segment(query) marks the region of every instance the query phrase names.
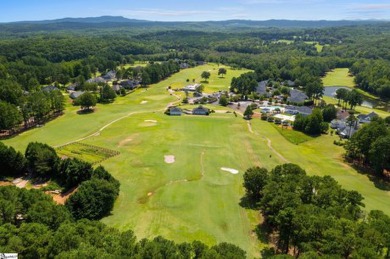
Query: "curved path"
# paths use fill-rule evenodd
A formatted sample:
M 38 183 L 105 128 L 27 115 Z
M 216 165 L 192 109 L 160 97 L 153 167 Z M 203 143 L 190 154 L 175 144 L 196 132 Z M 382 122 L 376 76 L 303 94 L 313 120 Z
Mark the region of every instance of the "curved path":
M 91 137 L 98 136 L 99 136 L 102 131 L 113 124 L 134 114 L 145 113 L 143 112 L 132 112 L 126 115 L 116 119 L 110 122 L 102 127 L 97 131 L 85 137 L 72 141 L 66 143 L 59 146 L 55 146 L 55 148 L 59 148 L 58 147 L 67 145 L 73 143 L 82 141 Z
M 271 150 L 274 154 L 275 154 L 283 161 L 287 163 L 289 163 L 289 162 L 285 157 L 275 150 L 272 146 L 272 141 L 268 138 L 267 138 L 264 136 L 262 137 L 266 140 L 267 140 L 267 145 Z M 256 135 L 258 135 L 258 133 L 253 131 L 250 121 L 247 121 L 248 131 L 253 134 Z

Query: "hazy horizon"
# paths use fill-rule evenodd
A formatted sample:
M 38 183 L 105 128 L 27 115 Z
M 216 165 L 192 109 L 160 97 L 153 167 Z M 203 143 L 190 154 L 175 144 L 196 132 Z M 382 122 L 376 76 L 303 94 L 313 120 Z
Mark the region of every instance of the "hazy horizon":
M 121 0 L 104 1 L 100 0 L 71 0 L 65 1 L 41 0 L 31 1 L 23 0 L 0 2 L 1 13 L 0 22 L 4 23 L 9 22 L 32 21 L 50 20 L 68 18 L 76 18 L 110 16 L 122 16 L 126 18 L 154 21 L 218 21 L 238 19 L 262 21 L 273 19 L 312 21 L 327 20 L 331 21 L 342 20 L 389 20 L 390 14 L 390 5 L 387 0 L 377 0 L 373 1 L 367 0 L 347 0 L 342 2 L 333 0 L 234 0 L 215 2 L 202 0 L 192 1 L 167 0 L 163 1 L 147 0 L 137 2 Z

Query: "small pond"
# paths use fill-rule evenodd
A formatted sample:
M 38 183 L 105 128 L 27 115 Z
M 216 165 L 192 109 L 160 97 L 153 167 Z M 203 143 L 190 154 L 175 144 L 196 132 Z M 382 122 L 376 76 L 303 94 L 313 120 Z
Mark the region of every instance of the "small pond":
M 385 111 L 390 112 L 390 104 L 387 102 L 385 102 L 369 98 L 365 96 L 363 96 L 363 101 L 362 106 L 370 108 L 374 108 Z M 350 92 L 351 88 L 339 86 L 333 86 L 331 87 L 325 87 L 324 94 L 324 96 L 335 97 L 337 89 L 342 88 L 346 89 Z

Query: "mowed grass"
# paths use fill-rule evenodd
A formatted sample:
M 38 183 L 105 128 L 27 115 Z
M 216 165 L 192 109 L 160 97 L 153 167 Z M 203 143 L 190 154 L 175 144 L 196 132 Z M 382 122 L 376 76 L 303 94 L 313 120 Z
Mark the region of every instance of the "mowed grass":
M 178 80 L 170 85 L 174 89 L 179 89 L 185 86 L 190 84 L 199 83 L 203 84 L 205 88 L 203 92 L 210 93 L 222 90 L 228 90 L 230 86 L 231 81 L 233 77 L 238 77 L 242 74 L 251 71 L 246 69 L 232 69 L 228 67 L 222 65 L 218 66 L 218 64 L 210 63 L 205 65 L 194 67 L 196 68 L 184 69 L 179 74 Z M 201 75 L 203 71 L 207 71 L 211 74 L 209 79 L 205 82 Z M 218 76 L 218 69 L 224 67 L 227 71 L 226 75 Z M 188 78 L 189 82 L 186 82 Z
M 49 123 L 43 127 L 32 130 L 4 142 L 23 152 L 28 143 L 32 141 L 44 142 L 54 146 L 60 146 L 69 142 L 85 138 L 82 142 L 117 151 L 121 154 L 101 162 L 121 183 L 121 191 L 111 215 L 102 221 L 121 230 L 133 229 L 139 238 L 161 235 L 178 242 L 200 240 L 209 245 L 224 241 L 234 243 L 247 251 L 249 257 L 259 256 L 260 247 L 265 246 L 258 241 L 253 231 L 261 219 L 257 211 L 245 210 L 238 205 L 244 191 L 242 185 L 242 174 L 250 166 L 260 166 L 271 169 L 286 160 L 300 165 L 311 175 L 331 175 L 345 188 L 362 192 L 367 209 L 380 209 L 390 216 L 390 205 L 389 192 L 378 189 L 373 182 L 344 163 L 342 159 L 343 148 L 332 144 L 335 136 L 322 136 L 296 145 L 287 140 L 272 124 L 256 119 L 251 120 L 253 134 L 249 131 L 247 122 L 231 113 L 216 113 L 209 116 L 189 116 L 171 117 L 163 114 L 165 107 L 170 103 L 178 101 L 176 97 L 169 94 L 165 87 L 172 85 L 186 85 L 185 78 L 194 78 L 206 70 L 217 72 L 218 65 L 210 64 L 196 68 L 187 69 L 148 89 L 140 89 L 125 97 L 120 97 L 111 105 L 98 105 L 95 113 L 86 115 L 77 115 L 77 107 L 68 106 L 65 115 Z M 220 167 L 227 167 L 239 170 L 239 174 L 235 175 L 222 171 Z M 165 155 L 175 155 L 175 163 L 167 164 L 164 160 Z M 220 81 L 214 81 L 217 89 L 228 88 Z M 268 146 L 268 138 L 273 148 L 281 155 L 283 159 Z M 229 68 L 226 77 L 234 75 Z M 217 77 L 214 73 L 214 80 L 224 80 Z M 215 110 L 227 109 L 215 106 Z M 242 73 L 246 70 L 234 70 Z
M 264 139 L 257 141 L 255 136 L 250 134 L 243 119 L 230 114 L 213 114 L 207 117 L 193 116 L 170 117 L 159 113 L 132 116 L 109 128 L 99 136 L 91 138 L 88 142 L 119 150 L 121 155 L 107 160 L 102 164 L 121 181 L 121 193 L 111 216 L 102 221 L 120 229 L 133 229 L 139 237 L 153 237 L 159 235 L 182 242 L 186 241 L 199 240 L 211 245 L 221 242 L 231 242 L 243 248 L 252 256 L 258 255 L 260 245 L 252 231 L 260 219 L 255 212 L 245 210 L 239 206 L 239 202 L 244 193 L 242 186 L 242 174 L 247 168 L 255 165 L 270 168 L 281 162 L 275 157 L 269 159 L 270 152 Z M 239 174 L 235 175 L 221 170 L 221 166 L 239 170 Z M 167 164 L 164 160 L 165 155 L 175 155 L 175 163 Z M 145 121 L 157 121 L 152 124 L 145 124 Z
M 324 87 L 331 86 L 343 86 L 353 88 L 355 85 L 354 81 L 354 77 L 349 74 L 349 69 L 347 68 L 337 68 L 327 73 L 325 77 L 322 79 Z
M 282 125 L 277 125 L 273 123 L 270 123 L 285 139 L 294 144 L 297 145 L 313 139 L 315 138 L 313 137 L 308 135 L 303 133 L 304 132 L 297 131 L 290 128 L 286 128 L 281 126 Z

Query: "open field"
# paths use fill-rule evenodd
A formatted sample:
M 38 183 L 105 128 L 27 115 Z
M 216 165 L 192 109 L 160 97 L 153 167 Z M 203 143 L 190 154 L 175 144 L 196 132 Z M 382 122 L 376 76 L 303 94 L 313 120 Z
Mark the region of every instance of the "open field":
M 249 123 L 231 113 L 215 113 L 210 116 L 188 116 L 172 117 L 162 114 L 168 104 L 178 101 L 176 97 L 168 93 L 166 87 L 170 85 L 174 88 L 186 85 L 186 78 L 200 80 L 201 71 L 211 70 L 212 75 L 206 87 L 206 91 L 225 90 L 230 83 L 230 78 L 246 71 L 242 70 L 228 70 L 225 78 L 217 78 L 218 65 L 210 64 L 202 66 L 184 70 L 157 84 L 152 86 L 148 90 L 140 89 L 125 97 L 120 97 L 111 105 L 98 105 L 95 113 L 84 115 L 77 115 L 77 107 L 68 106 L 64 115 L 40 128 L 36 128 L 4 142 L 23 152 L 28 143 L 32 141 L 44 142 L 54 146 L 60 146 L 75 140 L 120 152 L 120 154 L 101 163 L 121 182 L 121 191 L 111 215 L 101 221 L 122 230 L 132 229 L 139 238 L 161 235 L 180 242 L 198 239 L 210 245 L 224 241 L 234 243 L 247 251 L 250 258 L 257 255 L 262 245 L 257 239 L 253 231 L 260 218 L 257 212 L 241 208 L 238 203 L 244 192 L 242 185 L 242 174 L 250 166 L 261 166 L 270 169 L 277 165 L 286 161 L 299 164 L 311 175 L 332 175 L 344 188 L 358 190 L 364 196 L 367 209 L 380 209 L 390 215 L 390 192 L 379 189 L 367 176 L 358 173 L 342 161 L 343 148 L 332 144 L 336 136 L 325 135 L 296 145 L 287 140 L 272 124 L 254 118 Z M 220 168 L 238 169 L 238 174 L 234 174 Z M 167 156 L 175 159 L 169 164 L 165 160 Z M 227 110 L 227 108 L 215 107 L 215 110 Z
M 323 84 L 325 87 L 330 86 L 343 86 L 353 88 L 355 85 L 353 76 L 350 76 L 348 68 L 337 68 L 329 72 L 328 72 L 324 78 L 321 80 L 323 80 Z
M 232 69 L 228 67 L 224 66 L 219 66 L 216 64 L 211 63 L 204 65 L 193 68 L 187 69 L 182 70 L 178 76 L 177 74 L 177 79 L 175 83 L 170 84 L 173 89 L 181 88 L 189 84 L 201 83 L 205 86 L 204 92 L 209 93 L 221 90 L 228 90 L 230 85 L 232 77 L 237 77 L 242 74 L 251 71 L 244 69 Z M 203 71 L 208 71 L 211 75 L 207 82 L 203 82 L 201 75 Z M 226 68 L 227 72 L 223 77 L 218 76 L 218 69 L 222 67 Z M 196 80 L 193 82 L 194 78 Z M 189 82 L 186 80 L 189 79 Z

